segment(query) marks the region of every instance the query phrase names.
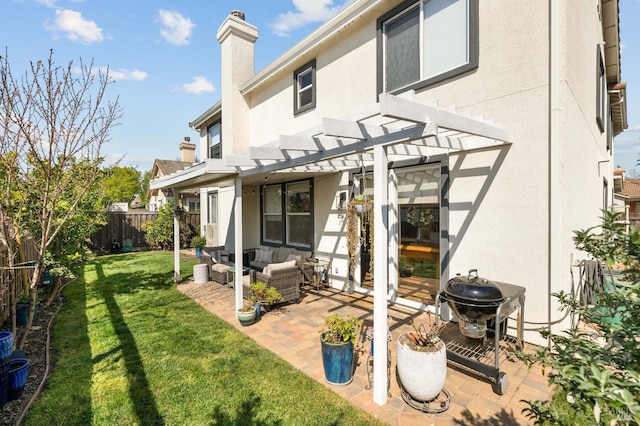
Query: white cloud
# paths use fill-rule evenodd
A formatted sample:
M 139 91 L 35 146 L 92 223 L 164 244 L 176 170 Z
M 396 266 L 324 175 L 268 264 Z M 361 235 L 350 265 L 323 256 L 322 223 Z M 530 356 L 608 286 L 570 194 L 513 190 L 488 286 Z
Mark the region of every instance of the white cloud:
M 53 8 L 54 7 L 57 0 L 37 0 L 38 2 L 39 3 L 47 7 Z
M 168 42 L 175 45 L 188 45 L 195 25 L 189 18 L 183 17 L 180 13 L 168 11 L 161 9 L 159 11 L 160 20 L 163 26 L 160 32 L 161 36 Z
M 203 76 L 193 76 L 192 82 L 183 84 L 181 87 L 185 92 L 198 95 L 203 93 L 207 93 L 214 92 L 215 88 L 213 84 Z
M 123 69 L 119 70 L 109 69 L 109 73 L 110 77 L 117 81 L 127 80 L 138 81 L 142 81 L 146 79 L 149 73 L 135 69 L 136 70 L 129 70 Z
M 297 11 L 288 12 L 278 15 L 276 21 L 270 24 L 274 33 L 281 36 L 286 36 L 292 31 L 314 22 L 323 22 L 334 16 L 346 3 L 337 6 L 333 6 L 333 0 L 291 0 Z
M 104 38 L 101 30 L 94 21 L 85 19 L 80 12 L 66 9 L 59 9 L 55 11 L 56 18 L 54 24 L 49 24 L 48 19 L 45 23 L 45 28 L 55 32 L 59 31 L 65 33 L 67 38 L 73 41 L 77 41 L 84 44 L 89 44 L 95 42 L 101 42 Z

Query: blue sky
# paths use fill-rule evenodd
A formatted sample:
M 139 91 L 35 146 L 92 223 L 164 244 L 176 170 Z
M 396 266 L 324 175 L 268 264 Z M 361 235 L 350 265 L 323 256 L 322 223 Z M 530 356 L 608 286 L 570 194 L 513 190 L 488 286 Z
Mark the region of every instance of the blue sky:
M 124 115 L 120 125 L 111 130 L 112 141 L 105 146 L 108 161 L 113 162 L 123 157 L 121 165 L 132 165 L 143 171 L 151 168 L 154 158 L 177 159 L 179 143 L 188 135 L 196 143 L 199 137 L 187 125 L 220 99 L 220 51 L 216 36 L 217 29 L 231 10 L 238 9 L 245 13 L 247 21 L 258 27 L 259 37 L 256 46 L 256 71 L 260 70 L 339 10 L 349 0 L 236 0 L 232 1 L 200 0 L 173 1 L 117 0 L 0 0 L 3 19 L 0 29 L 0 45 L 3 54 L 6 46 L 14 73 L 25 69 L 29 62 L 47 58 L 50 49 L 54 50 L 54 58 L 59 65 L 66 65 L 70 61 L 93 61 L 96 67 L 108 67 L 117 83 L 110 87 L 110 95 L 119 96 Z M 637 22 L 640 17 L 640 0 L 620 0 L 621 13 L 622 75 L 627 84 L 629 129 L 615 139 L 615 163 L 633 173 L 640 158 L 640 33 Z

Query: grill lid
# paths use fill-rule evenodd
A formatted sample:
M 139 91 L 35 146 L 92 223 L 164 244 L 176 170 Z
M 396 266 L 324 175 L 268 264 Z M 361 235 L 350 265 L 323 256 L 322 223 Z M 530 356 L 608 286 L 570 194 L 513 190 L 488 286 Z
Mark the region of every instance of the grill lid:
M 477 273 L 477 269 L 471 269 L 466 278 L 458 274 L 447 282 L 444 291 L 446 295 L 456 300 L 480 303 L 484 302 L 489 304 L 502 302 L 504 298 L 501 289 L 495 282 L 479 277 Z

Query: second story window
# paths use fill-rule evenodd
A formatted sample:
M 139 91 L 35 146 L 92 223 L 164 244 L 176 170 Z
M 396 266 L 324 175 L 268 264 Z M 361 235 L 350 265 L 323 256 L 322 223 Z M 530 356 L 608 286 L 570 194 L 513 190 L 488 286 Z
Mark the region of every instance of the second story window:
M 221 123 L 222 122 L 218 121 L 207 128 L 207 152 L 208 158 L 222 158 L 221 132 Z
M 438 82 L 477 67 L 478 47 L 477 35 L 478 31 L 478 0 L 413 0 L 405 2 L 382 17 L 378 21 L 378 34 L 381 54 L 378 59 L 381 76 L 379 78 L 379 92 L 392 92 L 403 88 L 414 89 Z
M 605 68 L 603 59 L 603 55 L 599 44 L 597 47 L 597 69 L 596 67 L 597 78 L 596 85 L 597 89 L 596 97 L 597 101 L 596 108 L 596 122 L 601 132 L 605 132 L 606 124 L 605 120 L 607 109 L 607 89 Z
M 313 60 L 298 69 L 294 72 L 294 114 L 297 114 L 306 111 L 315 107 L 316 101 L 316 80 L 315 76 L 316 67 L 315 60 Z

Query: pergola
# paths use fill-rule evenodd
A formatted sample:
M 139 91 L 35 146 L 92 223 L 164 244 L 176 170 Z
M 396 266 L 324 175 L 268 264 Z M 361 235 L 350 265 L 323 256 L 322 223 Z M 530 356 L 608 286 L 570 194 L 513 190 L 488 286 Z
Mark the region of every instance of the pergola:
M 414 92 L 409 92 L 399 96 L 380 94 L 378 102 L 345 117 L 337 118 L 323 118 L 321 125 L 293 135 L 282 135 L 276 140 L 263 145 L 250 147 L 248 151 L 218 159 L 209 159 L 177 173 L 154 180 L 150 185 L 151 189 L 166 188 L 180 189 L 207 186 L 234 186 L 234 222 L 242 224 L 242 183 L 262 181 L 266 176 L 285 172 L 288 179 L 293 179 L 292 174 L 308 177 L 366 167 L 373 169 L 374 233 L 374 313 L 374 340 L 387 341 L 387 282 L 398 278 L 388 273 L 396 268 L 388 255 L 398 246 L 389 238 L 389 230 L 398 220 L 394 202 L 395 181 L 389 179 L 388 162 L 427 158 L 442 154 L 493 148 L 510 144 L 514 141 L 511 134 L 481 117 L 473 117 L 451 110 L 438 109 L 437 104 L 423 104 L 413 100 Z M 374 358 L 374 401 L 381 406 L 387 403 L 387 385 L 386 379 L 387 351 L 380 351 Z M 242 307 L 242 256 L 236 256 L 235 271 L 235 308 Z M 235 253 L 243 253 L 242 226 L 235 226 Z M 179 279 L 179 238 L 175 237 L 175 279 Z M 174 234 L 179 235 L 177 218 L 174 222 Z

